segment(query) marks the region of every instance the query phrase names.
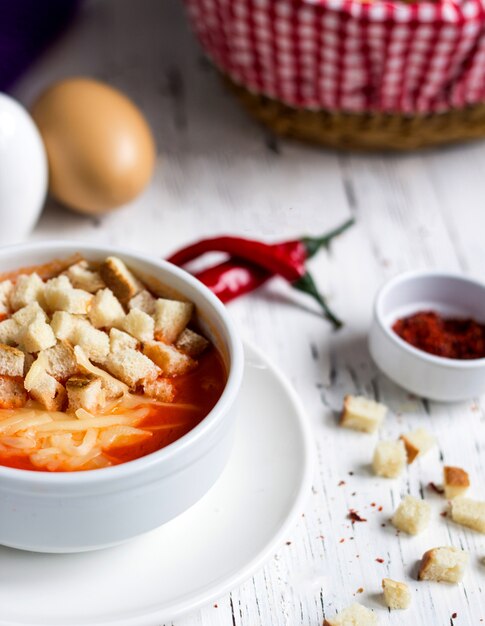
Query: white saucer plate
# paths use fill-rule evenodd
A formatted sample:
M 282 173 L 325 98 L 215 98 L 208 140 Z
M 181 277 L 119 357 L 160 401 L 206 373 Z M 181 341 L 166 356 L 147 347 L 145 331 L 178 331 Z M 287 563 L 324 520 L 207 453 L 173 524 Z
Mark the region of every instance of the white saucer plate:
M 240 584 L 261 567 L 266 559 L 274 554 L 303 510 L 312 480 L 313 447 L 306 416 L 296 395 L 284 377 L 255 349 L 245 344 L 245 374 L 239 402 L 239 420 L 234 448 L 230 461 L 222 476 L 206 496 L 185 513 L 158 529 L 120 546 L 95 552 L 70 555 L 37 554 L 0 547 L 0 626 L 158 626 L 211 602 Z

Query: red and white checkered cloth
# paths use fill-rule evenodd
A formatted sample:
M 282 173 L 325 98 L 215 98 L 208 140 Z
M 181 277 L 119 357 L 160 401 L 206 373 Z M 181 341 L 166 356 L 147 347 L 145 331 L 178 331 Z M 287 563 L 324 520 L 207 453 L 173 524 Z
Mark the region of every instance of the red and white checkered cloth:
M 355 0 L 185 0 L 192 23 L 205 50 L 216 65 L 236 82 L 255 92 L 277 99 L 291 106 L 334 111 L 423 113 L 443 111 L 485 101 L 485 5 L 479 0 L 410 3 L 376 1 L 366 3 Z

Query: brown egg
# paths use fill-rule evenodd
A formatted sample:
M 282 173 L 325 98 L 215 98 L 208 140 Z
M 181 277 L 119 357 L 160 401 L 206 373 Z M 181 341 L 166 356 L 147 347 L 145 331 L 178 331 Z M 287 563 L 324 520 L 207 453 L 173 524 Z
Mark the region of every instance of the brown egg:
M 84 78 L 74 78 L 58 82 L 42 93 L 32 108 L 32 114 L 45 143 L 49 165 L 49 191 L 57 200 L 73 209 L 90 214 L 102 214 L 130 201 L 140 193 L 151 178 L 155 159 L 155 145 L 149 126 L 139 110 L 131 101 L 118 91 L 100 82 Z

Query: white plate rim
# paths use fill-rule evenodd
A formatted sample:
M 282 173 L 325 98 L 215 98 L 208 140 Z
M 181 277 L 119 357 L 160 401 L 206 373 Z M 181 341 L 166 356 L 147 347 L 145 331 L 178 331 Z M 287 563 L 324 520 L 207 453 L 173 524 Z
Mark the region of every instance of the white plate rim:
M 292 504 L 278 529 L 254 557 L 238 572 L 229 577 L 222 583 L 211 583 L 189 602 L 184 599 L 148 612 L 138 610 L 126 618 L 108 617 L 101 621 L 93 620 L 80 622 L 70 621 L 68 626 L 151 626 L 158 621 L 162 626 L 164 622 L 178 619 L 212 603 L 242 584 L 254 575 L 279 548 L 303 511 L 310 494 L 315 464 L 315 451 L 309 419 L 300 399 L 290 382 L 278 367 L 258 348 L 251 342 L 243 340 L 245 362 L 252 357 L 251 352 L 271 371 L 286 394 L 294 410 L 294 416 L 301 432 L 303 447 L 303 465 L 300 484 Z M 11 622 L 0 619 L 0 626 L 39 626 L 37 622 Z

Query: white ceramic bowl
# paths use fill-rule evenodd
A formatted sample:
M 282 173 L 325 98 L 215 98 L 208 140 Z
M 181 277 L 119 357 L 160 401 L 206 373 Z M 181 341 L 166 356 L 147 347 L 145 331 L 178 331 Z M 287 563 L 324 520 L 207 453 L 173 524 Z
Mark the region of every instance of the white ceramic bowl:
M 432 355 L 415 348 L 400 338 L 391 328 L 396 319 L 421 311 L 432 310 L 449 317 L 470 317 L 485 324 L 485 285 L 477 281 L 448 273 L 425 271 L 403 273 L 392 279 L 381 288 L 376 297 L 369 339 L 370 352 L 379 369 L 400 386 L 418 396 L 435 400 L 449 402 L 469 399 L 485 392 L 485 358 L 469 360 L 450 359 Z
M 73 552 L 91 550 L 117 544 L 155 528 L 180 514 L 201 498 L 211 487 L 223 471 L 231 450 L 235 421 L 235 403 L 241 383 L 243 370 L 243 351 L 241 342 L 223 305 L 206 287 L 187 273 L 166 262 L 123 249 L 69 242 L 45 242 L 8 247 L 0 250 L 0 272 L 68 256 L 77 251 L 89 259 L 98 260 L 112 254 L 121 257 L 133 269 L 152 276 L 194 302 L 203 328 L 222 354 L 228 371 L 228 380 L 220 400 L 203 421 L 187 434 L 164 449 L 133 461 L 104 469 L 67 473 L 34 472 L 0 466 L 0 544 L 22 549 L 45 552 Z

